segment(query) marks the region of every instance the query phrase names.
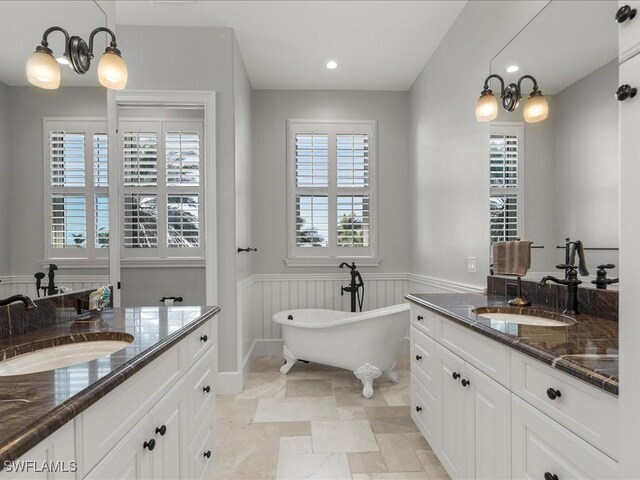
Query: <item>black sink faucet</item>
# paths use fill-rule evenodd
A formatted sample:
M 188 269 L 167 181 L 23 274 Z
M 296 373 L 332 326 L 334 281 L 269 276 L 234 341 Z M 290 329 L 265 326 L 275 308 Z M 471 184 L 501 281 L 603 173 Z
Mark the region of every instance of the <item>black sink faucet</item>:
M 50 264 L 48 274 L 48 282 L 47 295 L 53 295 L 59 292 L 58 291 L 57 287 L 55 287 L 55 271 L 59 269 L 58 268 L 56 264 Z
M 578 285 L 582 283 L 582 281 L 578 279 L 578 275 L 576 270 L 578 267 L 574 265 L 557 265 L 556 268 L 566 270 L 566 279 L 559 279 L 553 276 L 544 276 L 539 283 L 540 286 L 545 286 L 549 280 L 558 284 L 567 286 L 566 306 L 565 307 L 564 314 L 575 315 L 579 315 L 578 306 Z
M 0 306 L 4 306 L 12 304 L 12 303 L 21 302 L 24 304 L 26 312 L 37 308 L 37 307 L 30 297 L 25 295 L 19 294 L 15 295 L 9 297 L 5 299 L 0 300 Z

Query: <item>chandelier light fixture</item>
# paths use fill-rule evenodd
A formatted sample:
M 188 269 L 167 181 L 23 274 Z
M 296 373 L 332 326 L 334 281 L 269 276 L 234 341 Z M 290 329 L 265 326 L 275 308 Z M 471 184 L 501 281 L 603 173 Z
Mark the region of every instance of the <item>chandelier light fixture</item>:
M 517 108 L 522 97 L 521 92 L 521 84 L 523 80 L 528 79 L 533 82 L 533 89 L 525 103 L 524 110 L 524 120 L 528 123 L 535 123 L 545 120 L 548 116 L 548 105 L 547 101 L 538 87 L 536 79 L 530 75 L 524 75 L 516 83 L 512 83 L 506 86 L 502 76 L 493 73 L 486 78 L 481 95 L 476 104 L 476 117 L 479 122 L 485 122 L 493 120 L 497 117 L 498 109 L 498 102 L 489 86 L 489 81 L 493 78 L 497 78 L 500 82 L 500 97 L 502 101 L 503 108 L 508 112 L 512 112 Z
M 98 27 L 91 32 L 88 45 L 80 36 L 70 36 L 66 30 L 58 26 L 54 26 L 47 29 L 44 33 L 41 43 L 27 61 L 26 70 L 28 81 L 35 86 L 46 89 L 57 89 L 60 84 L 60 64 L 68 64 L 77 74 L 84 74 L 89 70 L 91 61 L 94 57 L 93 49 L 94 37 L 98 32 L 107 32 L 111 38 L 110 46 L 105 49 L 98 66 L 98 77 L 100 82 L 104 87 L 115 90 L 121 90 L 125 88 L 128 76 L 126 64 L 117 46 L 115 34 L 109 29 L 105 27 Z M 65 37 L 65 49 L 64 56 L 57 60 L 48 45 L 48 35 L 55 31 L 61 31 Z

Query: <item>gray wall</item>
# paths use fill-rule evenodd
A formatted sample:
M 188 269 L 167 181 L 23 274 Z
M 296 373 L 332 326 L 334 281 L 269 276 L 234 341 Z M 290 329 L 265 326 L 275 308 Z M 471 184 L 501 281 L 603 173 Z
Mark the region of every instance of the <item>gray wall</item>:
M 281 273 L 338 272 L 337 267 L 287 268 L 283 260 L 287 256 L 286 187 L 286 119 L 357 119 L 378 121 L 378 244 L 377 255 L 383 260 L 379 267 L 361 270 L 379 272 L 405 272 L 409 270 L 409 190 L 408 124 L 409 98 L 408 92 L 303 91 L 287 91 L 263 90 L 254 92 L 253 100 L 254 156 L 254 229 L 261 234 L 254 238 L 258 249 L 256 271 L 260 273 Z
M 45 212 L 44 185 L 43 117 L 93 117 L 106 119 L 106 93 L 103 87 L 62 87 L 57 90 L 45 90 L 33 87 L 9 87 L 9 106 L 11 145 L 10 217 L 10 273 L 14 275 L 27 275 L 43 269 L 39 263 L 44 257 L 44 216 Z M 104 274 L 106 270 L 87 271 L 83 269 L 80 273 L 88 274 L 97 273 Z M 74 274 L 73 270 L 66 269 L 59 274 Z M 7 234 L 7 230 L 3 229 L 3 237 Z
M 218 332 L 220 340 L 219 371 L 237 371 L 236 275 L 235 180 L 234 96 L 233 79 L 233 34 L 230 28 L 127 26 L 118 26 L 118 44 L 126 54 L 129 75 L 128 90 L 181 90 L 216 91 L 217 114 L 216 129 L 217 175 L 218 257 L 218 288 L 219 304 L 222 310 L 218 318 Z M 137 282 L 132 273 L 125 279 L 123 274 L 124 288 L 135 289 L 130 295 L 141 299 L 151 287 L 155 296 L 159 286 Z M 192 269 L 193 275 L 183 285 L 185 292 L 200 288 L 202 273 Z M 183 277 L 182 273 L 175 275 L 173 282 L 179 282 Z M 146 277 L 151 279 L 155 275 L 151 270 Z
M 4 206 L 0 211 L 0 275 L 6 275 L 10 270 L 10 238 L 9 234 L 11 209 L 11 193 L 10 189 L 11 181 L 11 168 L 9 118 L 9 87 L 0 81 L 0 204 Z
M 491 59 L 547 2 L 468 2 L 463 10 L 415 82 L 410 91 L 410 194 L 413 199 L 411 210 L 411 272 L 479 287 L 485 287 L 489 261 L 488 234 L 488 124 L 478 123 L 475 118 L 474 107 L 484 80 L 489 73 Z M 467 256 L 477 257 L 477 273 L 467 273 Z

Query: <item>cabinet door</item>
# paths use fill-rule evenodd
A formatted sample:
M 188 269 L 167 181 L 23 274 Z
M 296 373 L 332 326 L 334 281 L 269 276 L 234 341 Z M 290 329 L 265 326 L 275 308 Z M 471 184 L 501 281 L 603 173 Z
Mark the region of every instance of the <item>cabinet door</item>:
M 619 53 L 620 61 L 625 61 L 640 51 L 640 0 L 629 0 L 625 1 L 619 1 L 617 6 L 612 5 L 612 9 L 627 5 L 631 8 L 637 10 L 635 18 L 625 21 L 619 25 Z M 612 14 L 612 21 L 614 21 Z
M 460 384 L 465 372 L 465 362 L 459 357 L 438 344 L 437 353 L 441 398 L 441 424 L 440 428 L 441 436 L 439 457 L 443 465 L 453 479 L 459 479 L 466 478 L 465 464 L 466 460 L 465 451 L 465 436 L 466 432 L 465 425 L 465 388 Z
M 467 452 L 466 474 L 468 478 L 483 479 L 504 479 L 511 478 L 511 441 L 510 426 L 511 412 L 510 408 L 511 400 L 511 395 L 509 391 L 467 363 L 466 368 L 465 379 L 468 383 L 466 387 L 466 432 Z
M 155 450 L 155 440 L 152 432 L 150 418 L 148 414 L 137 424 L 125 436 L 98 464 L 84 479 L 147 479 L 152 478 L 152 464 L 154 452 L 145 447 L 145 442 L 154 441 L 153 449 Z
M 181 477 L 181 461 L 183 457 L 184 442 L 180 441 L 183 437 L 181 416 L 184 402 L 180 390 L 175 390 L 170 393 L 150 411 L 151 421 L 151 431 L 156 442 L 156 447 L 153 453 L 153 479 L 176 479 Z M 177 384 L 181 387 L 182 383 Z

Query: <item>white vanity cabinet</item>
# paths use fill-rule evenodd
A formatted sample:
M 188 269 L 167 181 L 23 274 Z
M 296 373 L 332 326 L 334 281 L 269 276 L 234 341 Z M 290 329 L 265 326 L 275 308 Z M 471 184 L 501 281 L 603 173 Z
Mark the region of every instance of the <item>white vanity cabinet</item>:
M 621 62 L 623 62 L 640 52 L 640 0 L 632 0 L 630 1 L 619 1 L 619 7 L 622 8 L 627 5 L 630 9 L 636 9 L 637 13 L 633 19 L 629 19 L 619 24 L 619 58 Z
M 611 395 L 431 311 L 412 304 L 410 336 L 411 356 L 411 415 L 452 479 L 487 479 L 524 478 L 554 480 L 581 478 L 617 479 L 618 398 Z M 561 397 L 553 400 L 546 393 L 550 388 L 561 392 Z

